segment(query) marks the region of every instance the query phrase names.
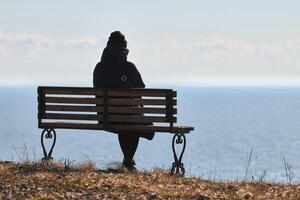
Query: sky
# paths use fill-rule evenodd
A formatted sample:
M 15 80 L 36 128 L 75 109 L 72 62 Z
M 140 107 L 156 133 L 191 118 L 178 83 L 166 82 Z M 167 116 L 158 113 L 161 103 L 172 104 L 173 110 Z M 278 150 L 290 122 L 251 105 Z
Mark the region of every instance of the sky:
M 125 36 L 128 42 L 129 53 L 128 60 L 134 62 L 147 84 L 214 85 L 300 85 L 300 1 L 292 0 L 253 0 L 249 1 L 233 0 L 222 1 L 218 0 L 192 0 L 188 1 L 172 0 L 131 1 L 105 0 L 53 0 L 49 1 L 31 0 L 22 1 L 12 0 L 0 0 L 0 85 L 28 85 L 47 84 L 91 86 L 93 69 L 99 60 L 103 49 L 111 32 L 117 30 L 121 31 Z

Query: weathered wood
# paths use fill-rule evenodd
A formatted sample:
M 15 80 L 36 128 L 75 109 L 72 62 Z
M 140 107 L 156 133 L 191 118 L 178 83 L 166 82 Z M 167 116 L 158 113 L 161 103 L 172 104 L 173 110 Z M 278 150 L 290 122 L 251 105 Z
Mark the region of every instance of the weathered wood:
M 95 88 L 84 88 L 66 87 L 38 87 L 46 94 L 53 94 L 70 95 L 96 95 L 101 96 L 103 91 Z
M 102 104 L 102 98 L 82 98 L 64 97 L 46 97 L 45 100 L 46 103 L 53 103 L 64 104 L 62 103 L 69 104 Z
M 166 104 L 166 100 L 164 99 L 150 99 L 130 98 L 111 98 L 109 99 L 108 100 L 108 105 L 129 105 L 133 106 L 138 105 L 146 105 L 165 106 Z M 101 98 L 83 98 L 65 97 L 45 97 L 45 102 L 48 103 L 59 103 L 64 104 L 62 103 L 69 104 L 93 104 L 102 105 L 103 99 Z M 177 103 L 176 99 L 172 99 L 172 104 L 176 105 Z
M 192 127 L 173 127 L 172 129 L 168 126 L 161 126 L 141 125 L 108 125 L 106 129 L 105 130 L 113 132 L 130 131 L 134 133 L 135 132 L 139 133 L 150 132 L 166 132 L 175 133 L 179 132 L 184 133 L 189 133 L 189 132 L 194 130 L 194 128 Z M 51 128 L 72 129 L 77 129 L 98 130 L 104 130 L 104 129 L 103 125 L 99 124 L 85 124 L 62 122 L 52 122 L 54 123 L 49 122 L 45 123 L 44 122 L 38 127 L 41 128 Z M 180 131 L 178 130 L 181 129 Z
M 107 90 L 108 92 L 108 97 L 120 97 L 124 96 L 128 97 L 143 96 L 165 97 L 167 93 L 171 91 L 172 92 L 174 97 L 176 97 L 176 91 L 175 91 L 168 89 L 142 89 L 138 88 L 128 89 L 105 89 L 99 88 L 79 87 L 46 87 L 40 86 L 38 89 L 43 91 L 46 94 L 53 94 L 74 95 L 95 95 L 102 96 L 103 92 L 103 90 Z
M 146 122 L 144 123 L 157 122 L 174 122 L 176 121 L 176 117 L 170 118 L 172 119 L 168 119 L 165 117 L 152 116 L 132 115 L 115 115 L 109 114 L 108 117 L 108 122 L 118 122 L 122 123 L 131 122 L 137 122 L 141 123 Z M 102 122 L 103 118 L 103 115 L 97 114 L 99 115 L 93 114 L 75 114 L 55 113 L 46 113 L 41 116 L 42 119 L 55 119 L 59 120 L 60 119 L 65 120 L 63 119 L 74 120 L 97 120 Z
M 174 127 L 170 127 L 170 133 L 189 133 L 189 132 L 194 130 L 194 127 L 186 126 L 172 126 Z
M 124 131 L 137 132 L 141 133 L 148 132 L 170 132 L 170 127 L 168 126 L 160 126 L 142 125 L 108 125 L 106 129 L 107 130 L 113 132 L 119 132 Z
M 164 99 L 148 99 L 132 98 L 112 98 L 108 99 L 108 105 L 142 105 L 150 105 L 161 106 L 165 106 L 166 104 L 166 100 Z M 176 105 L 177 103 L 176 99 L 173 99 L 173 104 Z
M 173 127 L 173 123 L 170 119 L 174 118 L 173 117 L 174 112 L 173 111 L 173 107 L 174 105 L 172 104 L 173 94 L 172 92 L 168 92 L 166 98 L 167 104 L 166 102 L 166 107 L 167 113 L 166 111 L 166 116 L 168 120 L 169 122 L 170 120 L 170 127 Z
M 147 123 L 145 122 L 169 122 L 171 121 L 176 122 L 176 117 L 173 118 L 168 120 L 166 117 L 151 116 L 135 115 L 108 115 L 108 122 L 125 122 L 123 123 L 129 122 L 136 123 L 143 122 Z
M 108 109 L 108 113 L 120 113 L 137 114 L 166 114 L 167 111 L 166 108 L 162 108 L 144 107 L 125 107 L 115 106 L 113 107 L 109 106 Z M 172 112 L 174 114 L 178 113 L 177 112 L 177 109 L 173 109 Z
M 46 105 L 45 107 L 46 111 L 69 111 L 86 112 L 103 112 L 103 107 L 101 106 L 78 106 L 62 105 Z
M 43 92 L 39 87 L 37 91 L 38 91 L 38 126 L 40 126 L 41 122 L 42 115 L 45 113 L 45 94 Z
M 104 90 L 103 95 L 103 108 L 104 106 L 103 113 L 103 123 L 104 129 L 107 125 L 108 121 L 108 98 L 107 94 L 108 96 L 107 90 Z
M 189 133 L 189 132 L 194 130 L 194 128 L 193 127 L 183 126 L 176 126 L 172 127 L 166 126 L 146 125 L 108 125 L 107 128 L 108 130 L 114 132 L 123 131 L 140 132 L 138 133 L 149 132 L 160 132 L 179 133 L 185 133 L 183 134 Z
M 53 113 L 47 113 L 42 116 L 43 119 L 53 119 L 60 120 L 58 119 L 67 120 L 100 120 L 102 117 L 102 115 L 90 114 L 69 114 Z
M 58 122 L 52 122 L 54 123 L 49 122 L 45 123 L 46 122 L 42 122 L 39 127 L 40 128 L 48 129 L 51 128 L 71 129 L 81 129 L 98 130 L 103 130 L 103 125 L 99 124 L 90 124 L 76 123 Z
M 140 96 L 157 97 L 164 97 L 168 94 L 167 93 L 171 91 L 172 92 L 176 95 L 176 92 L 174 92 L 171 90 L 141 90 L 135 89 L 137 90 L 108 90 L 108 97 L 133 97 Z
M 143 123 L 176 123 L 177 119 L 176 117 L 177 111 L 175 107 L 177 103 L 175 91 L 168 89 L 111 89 L 91 88 L 69 87 L 38 87 L 39 95 L 39 126 L 51 128 L 99 129 L 104 129 L 102 123 L 106 121 L 107 126 L 112 127 L 112 122 L 114 127 L 120 126 L 122 130 L 128 126 L 128 131 L 133 130 L 137 130 L 142 131 L 143 128 L 150 131 L 157 131 L 170 132 L 170 126 L 142 125 L 136 125 Z M 53 120 L 81 120 L 96 121 L 101 124 L 88 124 L 78 121 L 78 123 L 58 122 L 51 122 Z M 43 122 L 42 119 L 48 119 L 49 122 Z M 80 96 L 82 95 L 96 96 L 94 97 Z M 75 96 L 64 96 L 66 95 L 77 95 Z M 77 112 L 87 112 L 84 114 Z M 181 129 L 181 131 L 188 130 L 186 129 Z M 50 97 L 46 95 L 51 94 Z M 71 105 L 73 104 L 80 104 L 78 105 Z M 79 105 L 81 104 L 88 104 L 86 105 Z M 74 112 L 72 113 L 65 113 L 67 112 Z

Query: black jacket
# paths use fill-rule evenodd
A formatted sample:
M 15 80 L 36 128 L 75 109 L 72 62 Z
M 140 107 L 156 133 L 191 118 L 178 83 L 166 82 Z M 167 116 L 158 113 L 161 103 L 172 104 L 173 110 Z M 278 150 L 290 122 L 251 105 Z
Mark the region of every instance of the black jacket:
M 145 88 L 145 85 L 140 74 L 137 69 L 133 63 L 127 61 L 128 49 L 120 47 L 115 47 L 109 46 L 104 49 L 101 60 L 96 66 L 94 70 L 93 77 L 93 83 L 94 87 L 101 88 Z M 139 135 L 142 137 L 151 140 L 154 136 L 154 132 L 145 133 Z
M 128 49 L 120 47 L 112 47 L 110 46 L 105 48 L 102 55 L 101 60 L 96 66 L 94 70 L 93 77 L 93 83 L 94 87 L 111 88 L 145 88 L 145 85 L 139 72 L 133 63 L 127 61 Z

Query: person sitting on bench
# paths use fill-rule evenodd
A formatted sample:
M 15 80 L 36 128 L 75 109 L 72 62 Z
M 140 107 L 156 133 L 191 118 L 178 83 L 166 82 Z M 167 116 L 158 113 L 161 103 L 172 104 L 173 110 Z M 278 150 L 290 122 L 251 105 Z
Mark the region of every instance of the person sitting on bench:
M 94 87 L 99 88 L 145 88 L 145 85 L 140 74 L 135 65 L 127 60 L 127 56 L 129 52 L 127 48 L 127 42 L 124 35 L 120 31 L 116 31 L 111 33 L 106 47 L 104 49 L 102 55 L 101 60 L 96 66 L 94 70 L 93 77 L 93 83 Z M 124 156 L 123 165 L 126 169 L 131 170 L 136 169 L 135 166 L 134 155 L 137 149 L 139 141 L 139 137 L 147 138 L 145 139 L 152 140 L 155 134 L 151 132 L 147 133 L 142 133 L 138 135 L 133 133 L 123 132 L 118 134 L 119 143 Z

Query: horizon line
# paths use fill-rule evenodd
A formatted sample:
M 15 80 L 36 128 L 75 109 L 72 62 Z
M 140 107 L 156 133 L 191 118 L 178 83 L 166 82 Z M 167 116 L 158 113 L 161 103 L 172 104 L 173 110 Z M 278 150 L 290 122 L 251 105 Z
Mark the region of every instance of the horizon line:
M 220 82 L 216 83 L 210 82 L 188 83 L 176 83 L 156 82 L 148 83 L 146 84 L 146 88 L 159 87 L 173 86 L 174 87 L 263 87 L 290 87 L 288 88 L 295 87 L 299 87 L 300 89 L 300 81 L 296 83 L 284 83 L 280 82 L 276 83 L 259 83 L 255 82 L 251 83 L 238 83 Z M 30 83 L 26 82 L 12 83 L 0 82 L 0 87 L 26 87 L 47 86 L 55 86 L 76 87 L 93 87 L 93 86 L 91 82 L 46 82 L 36 83 L 32 82 Z

